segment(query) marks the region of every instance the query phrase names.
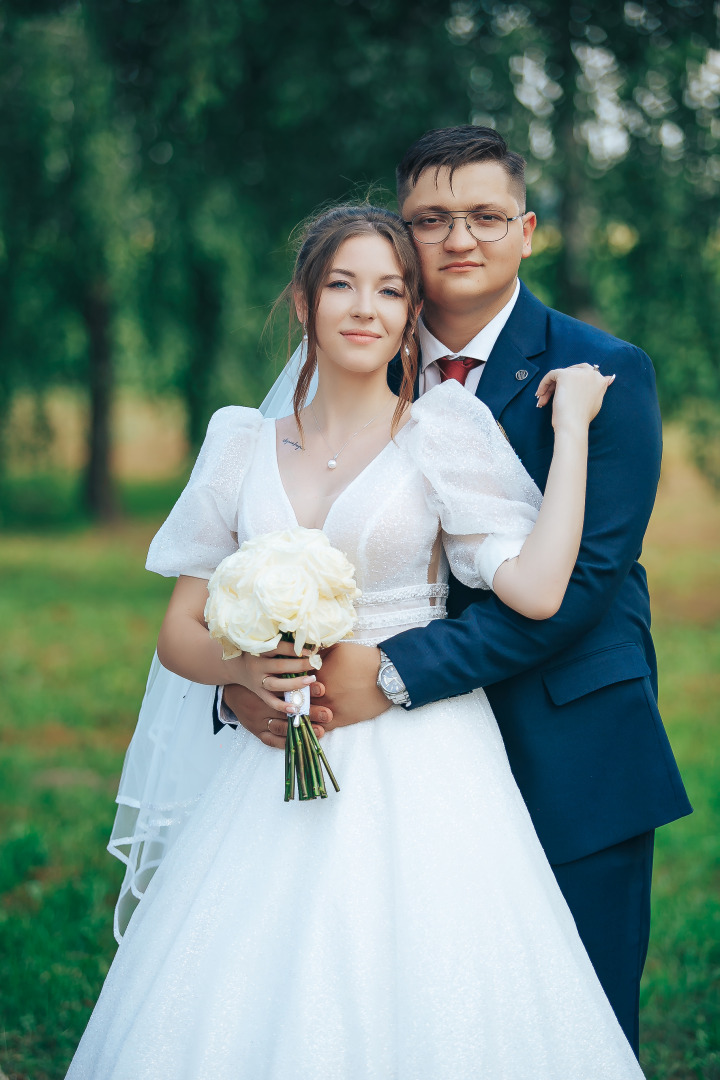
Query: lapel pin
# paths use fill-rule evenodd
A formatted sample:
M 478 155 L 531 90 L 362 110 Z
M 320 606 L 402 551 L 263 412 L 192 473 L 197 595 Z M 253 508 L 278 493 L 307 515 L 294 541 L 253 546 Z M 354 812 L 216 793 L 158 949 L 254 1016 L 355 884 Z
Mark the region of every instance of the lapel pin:
M 528 376 L 528 371 L 524 369 L 519 369 L 515 374 L 516 380 L 520 381 L 524 381 Z

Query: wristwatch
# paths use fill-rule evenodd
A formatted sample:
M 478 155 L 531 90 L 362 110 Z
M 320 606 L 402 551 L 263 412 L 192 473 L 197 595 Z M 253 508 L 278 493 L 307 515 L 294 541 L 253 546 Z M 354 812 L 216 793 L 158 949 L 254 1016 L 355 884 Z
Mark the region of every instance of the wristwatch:
M 410 697 L 405 685 L 395 666 L 385 652 L 380 649 L 381 662 L 377 679 L 377 686 L 394 705 L 410 705 Z

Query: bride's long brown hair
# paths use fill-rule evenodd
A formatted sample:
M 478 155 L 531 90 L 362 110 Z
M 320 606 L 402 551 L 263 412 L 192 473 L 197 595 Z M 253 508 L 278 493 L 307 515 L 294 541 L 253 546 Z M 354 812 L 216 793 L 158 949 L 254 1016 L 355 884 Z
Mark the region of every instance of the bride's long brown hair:
M 302 436 L 300 416 L 317 364 L 316 316 L 321 292 L 336 253 L 345 240 L 359 235 L 376 234 L 387 240 L 392 247 L 402 274 L 408 305 L 408 316 L 400 344 L 402 375 L 397 404 L 392 420 L 391 431 L 393 436 L 404 412 L 412 401 L 418 360 L 416 328 L 419 307 L 422 299 L 419 262 L 411 239 L 400 217 L 389 210 L 365 204 L 338 206 L 319 215 L 306 223 L 300 234 L 300 244 L 291 281 L 277 302 L 288 301 L 290 310 L 290 336 L 294 328 L 295 301 L 299 299 L 305 310 L 306 358 L 300 371 L 293 399 L 294 413 L 299 430 Z

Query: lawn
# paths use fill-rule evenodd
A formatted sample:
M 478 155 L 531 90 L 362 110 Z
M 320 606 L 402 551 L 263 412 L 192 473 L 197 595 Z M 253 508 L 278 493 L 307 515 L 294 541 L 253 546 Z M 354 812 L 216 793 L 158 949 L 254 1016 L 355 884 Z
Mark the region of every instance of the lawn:
M 57 1080 L 63 1076 L 113 955 L 112 910 L 123 869 L 104 851 L 114 814 L 113 799 L 125 749 L 132 731 L 157 630 L 171 584 L 143 571 L 144 552 L 172 488 L 137 488 L 128 493 L 132 514 L 119 526 L 99 531 L 66 519 L 63 484 L 52 512 L 36 514 L 32 531 L 22 525 L 46 502 L 48 488 L 18 485 L 0 545 L 1 704 L 0 809 L 0 1066 L 10 1080 Z M 720 668 L 720 504 L 684 460 L 682 444 L 673 437 L 645 556 L 653 592 L 663 714 L 697 812 L 658 833 L 654 888 L 653 933 L 643 992 L 643 1064 L 649 1080 L 720 1080 L 720 768 L 717 726 Z

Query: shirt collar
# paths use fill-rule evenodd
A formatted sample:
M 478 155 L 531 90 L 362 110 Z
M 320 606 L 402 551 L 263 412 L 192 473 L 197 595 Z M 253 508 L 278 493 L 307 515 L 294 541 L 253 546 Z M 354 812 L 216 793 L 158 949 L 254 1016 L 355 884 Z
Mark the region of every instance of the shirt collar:
M 484 362 L 488 360 L 489 356 L 516 303 L 520 290 L 520 283 L 517 279 L 514 292 L 510 300 L 476 336 L 458 353 L 452 353 L 429 331 L 421 317 L 418 323 L 418 334 L 421 352 L 423 370 L 436 361 L 448 355 L 452 358 L 461 356 Z

